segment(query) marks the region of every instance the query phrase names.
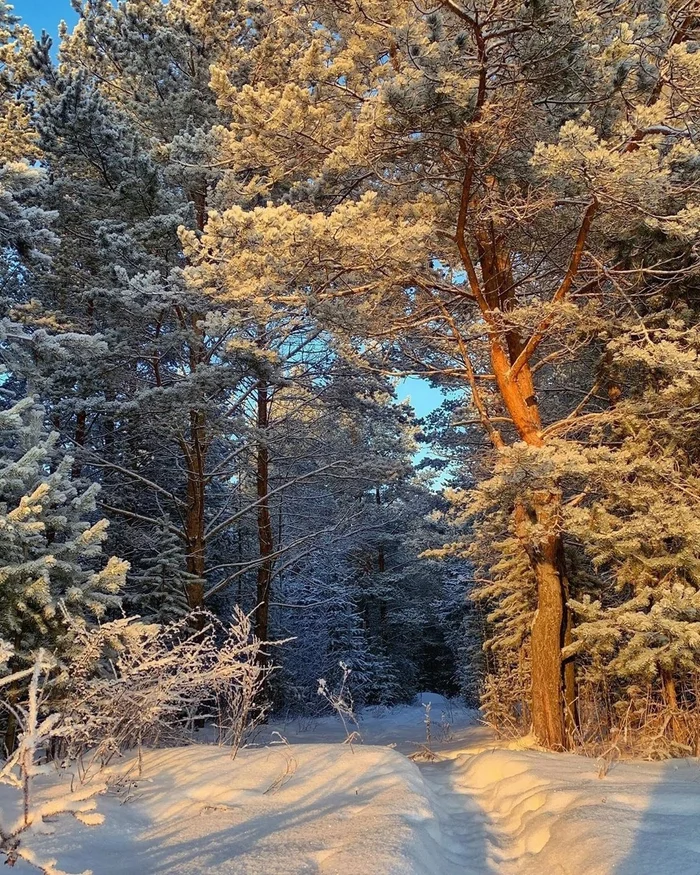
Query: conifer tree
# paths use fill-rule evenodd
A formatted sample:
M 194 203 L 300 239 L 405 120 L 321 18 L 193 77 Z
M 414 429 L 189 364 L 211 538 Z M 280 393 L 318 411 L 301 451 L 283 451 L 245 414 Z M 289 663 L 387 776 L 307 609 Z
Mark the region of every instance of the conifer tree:
M 188 612 L 187 589 L 190 583 L 182 543 L 169 529 L 169 521 L 164 519 L 162 528 L 148 533 L 154 545 L 148 552 L 143 547 L 137 552 L 139 565 L 132 568 L 126 600 L 129 612 L 137 615 L 147 622 L 166 624 L 182 619 Z
M 0 414 L 3 460 L 0 472 L 2 554 L 3 562 L 0 571 L 2 602 L 0 617 L 2 636 L 13 644 L 16 659 L 30 662 L 30 652 L 37 647 L 59 647 L 66 628 L 62 607 L 71 615 L 101 617 L 119 605 L 118 593 L 122 587 L 127 564 L 113 557 L 102 566 L 101 557 L 107 526 L 105 519 L 88 522 L 95 511 L 96 486 L 80 491 L 71 479 L 72 458 L 56 456 L 57 434 L 42 434 L 42 411 L 36 408 L 32 399 L 25 399 Z
M 400 628 L 400 578 L 389 575 L 377 583 L 359 571 L 355 557 L 368 553 L 377 566 L 383 550 L 388 561 L 399 521 L 375 517 L 374 494 L 409 476 L 415 427 L 396 405 L 380 359 L 376 375 L 356 371 L 356 349 L 342 349 L 303 297 L 282 299 L 259 282 L 224 301 L 209 285 L 216 273 L 192 254 L 209 219 L 220 205 L 249 200 L 246 185 L 220 165 L 217 146 L 227 114 L 210 88 L 210 66 L 219 63 L 241 84 L 254 76 L 246 50 L 257 43 L 258 11 L 243 14 L 233 4 L 146 1 L 118 4 L 97 1 L 84 5 L 75 31 L 62 34 L 58 65 L 53 65 L 46 40 L 34 50 L 30 120 L 47 184 L 27 192 L 31 203 L 44 208 L 36 224 L 53 229 L 43 242 L 58 245 L 42 271 L 32 270 L 8 293 L 5 311 L 21 324 L 23 358 L 13 372 L 39 396 L 62 448 L 73 458 L 70 475 L 78 491 L 99 482 L 98 509 L 110 519 L 109 549 L 132 562 L 125 592 L 126 604 L 145 616 L 160 618 L 181 612 L 180 586 L 184 586 L 190 608 L 206 604 L 226 611 L 234 600 L 255 612 L 259 637 L 285 636 L 297 609 L 309 577 L 332 590 L 333 608 L 319 624 L 318 637 L 333 644 L 326 653 L 361 654 L 375 699 L 397 673 L 386 651 Z M 364 601 L 392 609 L 384 636 L 365 628 Z M 406 677 L 415 677 L 407 643 L 402 649 Z M 304 641 L 300 666 L 309 665 L 310 639 Z M 355 318 L 335 306 L 335 317 Z M 347 570 L 334 577 L 336 560 Z
M 219 141 L 229 191 L 237 184 L 238 202 L 210 215 L 202 239 L 184 238 L 200 276 L 211 262 L 231 280 L 217 286 L 221 302 L 263 287 L 282 298 L 325 307 L 324 317 L 342 326 L 360 356 L 372 347 L 411 362 L 418 373 L 464 388 L 475 421 L 487 434 L 497 457 L 497 478 L 477 495 L 470 512 L 499 522 L 504 562 L 500 597 L 532 608 L 525 618 L 534 731 L 542 742 L 556 749 L 571 744 L 577 729 L 570 581 L 563 534 L 570 495 L 565 472 L 580 450 L 578 441 L 561 439 L 597 405 L 596 353 L 601 355 L 602 325 L 625 308 L 626 296 L 664 269 L 678 274 L 680 261 L 667 268 L 660 250 L 637 250 L 627 242 L 657 235 L 689 240 L 698 232 L 691 192 L 698 158 L 693 139 L 698 57 L 692 47 L 698 19 L 684 8 L 653 9 L 635 3 L 633 15 L 595 3 L 582 12 L 572 5 L 493 5 L 445 0 L 430 14 L 401 3 L 319 3 L 301 9 L 281 0 L 256 7 L 257 45 L 245 49 L 257 73 L 254 82 L 240 82 L 223 66 L 215 67 L 212 83 L 230 120 Z M 566 388 L 573 362 L 584 359 L 591 377 L 583 392 Z

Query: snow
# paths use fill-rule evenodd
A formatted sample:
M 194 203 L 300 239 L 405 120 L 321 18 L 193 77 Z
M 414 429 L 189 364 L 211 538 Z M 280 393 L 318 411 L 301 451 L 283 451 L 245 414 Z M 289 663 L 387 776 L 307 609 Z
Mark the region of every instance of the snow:
M 435 854 L 440 833 L 436 815 L 419 770 L 407 759 L 390 748 L 308 744 L 244 750 L 232 761 L 227 750 L 210 745 L 146 752 L 142 778 L 137 780 L 126 805 L 116 795 L 100 797 L 98 809 L 105 817 L 104 825 L 85 829 L 68 820 L 57 822 L 55 835 L 33 839 L 41 857 L 56 857 L 67 872 L 80 872 L 89 866 L 98 875 L 142 875 L 146 873 L 278 875 L 361 872 L 370 875 L 402 875 L 407 872 L 431 873 L 429 847 Z M 18 873 L 33 871 L 20 862 L 14 870 Z M 133 761 L 120 766 L 122 772 L 133 766 Z
M 391 708 L 380 706 L 366 708 L 359 717 L 357 726 L 349 725 L 348 729 L 358 731 L 364 745 L 392 746 L 407 755 L 417 752 L 422 744 L 426 743 L 425 705 L 430 704 L 431 734 L 434 745 L 442 751 L 463 749 L 467 745 L 473 745 L 477 739 L 487 744 L 492 735 L 479 724 L 479 713 L 437 693 L 425 692 L 418 695 L 413 704 L 396 706 Z M 282 737 L 290 743 L 299 744 L 324 742 L 331 743 L 345 742 L 346 734 L 341 722 L 333 715 L 317 718 L 299 717 L 285 721 L 274 721 L 260 728 L 256 738 L 256 743 L 270 743 Z
M 700 771 L 697 760 L 675 760 L 664 763 L 616 763 L 602 779 L 599 761 L 579 757 L 531 750 L 490 749 L 474 754 L 460 754 L 442 763 L 423 765 L 421 774 L 438 795 L 437 816 L 449 836 L 456 828 L 458 841 L 463 832 L 470 808 L 483 828 L 485 853 L 478 864 L 474 858 L 464 872 L 510 875 L 670 875 L 700 872 L 700 840 L 696 826 L 700 820 Z M 434 872 L 450 872 L 437 867 Z
M 233 761 L 227 749 L 208 744 L 144 752 L 142 777 L 136 777 L 136 758 L 125 758 L 97 778 L 110 781 L 113 789 L 97 799 L 97 812 L 105 816 L 102 825 L 86 826 L 69 817 L 56 820 L 53 835 L 31 835 L 32 846 L 41 858 L 55 858 L 68 873 L 92 869 L 96 875 L 149 875 L 153 873 L 252 875 L 346 875 L 620 875 L 677 875 L 700 872 L 700 771 L 697 760 L 615 763 L 603 777 L 599 761 L 526 749 L 526 744 L 498 745 L 471 713 L 427 693 L 422 702 L 429 701 L 437 761 L 413 762 L 403 754 L 418 750 L 425 739 L 424 704 L 366 711 L 359 723 L 365 744 L 342 744 L 343 728 L 332 718 L 269 725 L 257 738 L 258 747 L 243 749 Z M 68 792 L 68 776 L 39 779 L 45 801 Z M 440 738 L 434 729 L 444 715 L 452 719 Z M 3 787 L 0 802 L 5 811 L 10 803 L 11 788 Z M 35 871 L 21 860 L 15 868 L 19 875 Z

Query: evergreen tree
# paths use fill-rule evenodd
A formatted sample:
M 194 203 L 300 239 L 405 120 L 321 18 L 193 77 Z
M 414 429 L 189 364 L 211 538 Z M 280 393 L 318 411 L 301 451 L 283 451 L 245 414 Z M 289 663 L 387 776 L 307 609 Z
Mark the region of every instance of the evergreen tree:
M 0 525 L 1 585 L 0 634 L 14 646 L 14 659 L 23 663 L 31 662 L 31 652 L 41 646 L 54 649 L 63 647 L 68 616 L 100 618 L 120 604 L 119 595 L 128 565 L 112 556 L 104 565 L 101 560 L 107 525 L 107 520 L 88 521 L 94 515 L 97 487 L 80 490 L 71 479 L 72 458 L 57 454 L 57 435 L 42 433 L 43 411 L 30 399 L 24 399 L 0 414 L 0 433 L 2 440 L 2 462 L 0 466 Z
M 148 552 L 142 547 L 138 552 L 138 566 L 133 568 L 129 578 L 126 596 L 128 612 L 139 615 L 145 622 L 167 624 L 179 620 L 188 612 L 187 589 L 191 582 L 186 569 L 186 561 L 181 541 L 168 529 L 169 521 L 165 519 L 162 527 L 149 533 L 153 545 Z
M 233 600 L 254 611 L 259 637 L 284 637 L 295 610 L 275 606 L 300 601 L 304 574 L 311 570 L 320 587 L 332 586 L 334 607 L 317 630 L 332 654 L 367 653 L 375 690 L 388 689 L 388 677 L 398 675 L 389 650 L 400 629 L 399 577 L 385 577 L 376 598 L 353 558 L 368 552 L 376 563 L 382 544 L 362 527 L 387 528 L 387 552 L 398 521 L 374 519 L 374 490 L 408 476 L 414 439 L 406 411 L 396 407 L 387 377 L 356 371 L 355 350 L 341 348 L 303 296 L 282 298 L 261 281 L 246 288 L 230 285 L 226 301 L 218 292 L 227 279 L 211 261 L 193 254 L 217 208 L 250 196 L 219 163 L 217 145 L 226 113 L 209 87 L 211 64 L 223 65 L 240 85 L 254 74 L 244 48 L 256 45 L 258 12 L 241 14 L 231 5 L 150 1 L 118 5 L 102 2 L 86 4 L 73 34 L 63 33 L 59 66 L 54 68 L 47 50 L 36 50 L 35 126 L 49 185 L 37 194 L 61 243 L 44 275 L 34 272 L 9 295 L 8 306 L 20 317 L 29 345 L 19 373 L 42 399 L 50 422 L 74 460 L 70 475 L 78 486 L 100 482 L 99 507 L 110 519 L 109 548 L 132 563 L 126 591 L 129 605 L 151 618 L 180 612 L 179 589 L 184 584 L 189 605 L 228 609 Z M 364 606 L 371 601 L 380 613 L 391 607 L 390 633 L 364 629 Z M 417 677 L 407 645 L 403 647 L 404 677 Z M 335 556 L 348 571 L 334 578 Z M 311 644 L 301 648 L 308 666 Z
M 605 369 L 602 330 L 657 271 L 682 276 L 680 259 L 667 268 L 662 247 L 637 250 L 628 244 L 654 235 L 688 241 L 697 234 L 697 213 L 690 193 L 697 176 L 695 125 L 697 54 L 692 47 L 698 22 L 691 12 L 634 4 L 633 15 L 594 2 L 582 16 L 574 5 L 513 7 L 445 1 L 430 15 L 403 4 L 319 3 L 300 9 L 281 0 L 257 7 L 259 44 L 246 48 L 258 72 L 254 84 L 237 82 L 222 65 L 214 70 L 213 85 L 230 120 L 220 139 L 221 159 L 243 195 L 236 205 L 212 215 L 201 240 L 184 239 L 199 272 L 213 252 L 241 295 L 260 287 L 325 308 L 324 317 L 341 324 L 359 358 L 375 348 L 450 386 L 461 385 L 472 414 L 459 428 L 482 427 L 494 448 L 495 479 L 471 501 L 471 511 L 497 527 L 505 565 L 494 573 L 514 622 L 526 626 L 531 718 L 540 741 L 557 749 L 571 744 L 577 733 L 575 663 L 570 595 L 581 596 L 566 564 L 565 516 L 570 499 L 567 469 L 581 451 L 571 426 L 595 412 Z M 220 301 L 233 294 L 232 282 L 219 286 Z M 460 509 L 470 498 L 454 494 Z

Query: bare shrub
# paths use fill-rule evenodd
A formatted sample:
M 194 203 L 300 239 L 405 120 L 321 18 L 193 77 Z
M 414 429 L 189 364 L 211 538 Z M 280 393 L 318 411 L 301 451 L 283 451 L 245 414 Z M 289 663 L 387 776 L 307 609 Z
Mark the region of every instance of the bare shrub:
M 354 710 L 354 704 L 349 689 L 348 681 L 353 671 L 342 661 L 338 663 L 343 673 L 338 690 L 332 690 L 328 685 L 326 680 L 322 678 L 318 681 L 318 693 L 331 707 L 340 718 L 346 735 L 345 743 L 351 744 L 355 741 L 362 741 L 358 722 Z M 349 724 L 355 725 L 355 730 L 350 730 Z
M 210 614 L 196 614 L 196 627 L 191 616 L 164 626 L 143 624 L 130 619 L 122 619 L 94 628 L 81 627 L 76 633 L 76 657 L 71 661 L 66 682 L 60 732 L 68 759 L 81 761 L 88 750 L 92 761 L 104 766 L 116 754 L 128 749 L 185 743 L 190 740 L 197 720 L 209 717 L 218 723 L 220 741 L 231 745 L 234 756 L 250 726 L 254 702 L 259 698 L 266 671 L 258 659 L 262 644 L 252 634 L 250 618 L 236 607 L 231 623 L 226 625 Z
M 67 657 L 60 663 L 44 650 L 38 652 L 33 667 L 0 677 L 0 703 L 12 714 L 21 730 L 18 744 L 0 770 L 0 780 L 15 787 L 20 796 L 22 814 L 11 826 L 0 821 L 0 850 L 11 867 L 21 858 L 47 875 L 63 875 L 53 861 L 42 860 L 31 847 L 31 830 L 40 827 L 44 818 L 68 812 L 87 824 L 100 823 L 103 817 L 95 812 L 96 796 L 108 790 L 107 783 L 89 779 L 116 755 L 135 748 L 138 752 L 137 768 L 140 773 L 142 747 L 191 741 L 195 720 L 207 716 L 217 720 L 220 738 L 230 744 L 234 756 L 249 728 L 265 711 L 256 704 L 267 672 L 258 659 L 263 644 L 253 636 L 250 618 L 237 609 L 228 625 L 207 614 L 193 615 L 166 626 L 144 624 L 131 617 L 94 627 L 72 624 L 73 644 Z M 69 794 L 44 804 L 35 802 L 33 778 L 49 766 L 48 761 L 59 754 L 64 763 L 76 763 L 78 786 L 72 780 Z M 0 648 L 0 663 L 6 664 L 12 651 Z M 25 689 L 18 699 L 16 690 Z
M 85 824 L 94 825 L 101 823 L 104 817 L 95 811 L 96 798 L 105 788 L 104 784 L 93 783 L 79 791 L 40 803 L 36 801 L 33 791 L 34 780 L 46 767 L 38 764 L 39 753 L 54 739 L 61 716 L 57 713 L 41 716 L 57 667 L 56 661 L 43 650 L 39 650 L 32 668 L 7 675 L 0 680 L 0 689 L 30 677 L 26 701 L 11 705 L 13 714 L 21 731 L 16 748 L 0 770 L 0 780 L 17 788 L 21 798 L 21 815 L 11 824 L 0 819 L 0 850 L 5 856 L 5 863 L 13 867 L 20 858 L 46 875 L 68 875 L 57 868 L 55 860 L 42 858 L 27 840 L 33 832 L 45 831 L 44 818 L 54 818 L 62 814 L 71 814 Z

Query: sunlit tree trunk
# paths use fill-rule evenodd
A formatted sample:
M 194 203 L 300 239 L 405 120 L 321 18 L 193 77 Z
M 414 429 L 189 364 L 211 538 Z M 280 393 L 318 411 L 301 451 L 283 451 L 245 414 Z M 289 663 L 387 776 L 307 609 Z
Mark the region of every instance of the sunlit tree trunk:
M 560 495 L 555 491 L 539 490 L 515 507 L 516 530 L 528 556 L 537 588 L 537 607 L 531 630 L 531 710 L 534 733 L 541 743 L 552 748 L 568 747 L 573 730 L 575 701 L 575 670 L 573 661 L 562 663 L 562 647 L 571 632 L 571 619 L 567 604 L 567 584 L 564 567 L 564 551 L 560 531 Z M 518 331 L 510 330 L 504 333 L 492 331 L 490 345 L 492 366 L 500 396 L 520 438 L 530 446 L 543 446 L 542 421 L 535 393 L 533 376 L 529 360 L 525 360 L 514 374 L 513 368 L 526 347 Z M 510 259 L 504 240 L 492 225 L 488 232 L 478 233 L 476 239 L 482 275 L 485 302 L 490 311 L 508 312 L 513 303 L 514 285 Z M 539 534 L 535 539 L 532 535 L 533 530 Z

